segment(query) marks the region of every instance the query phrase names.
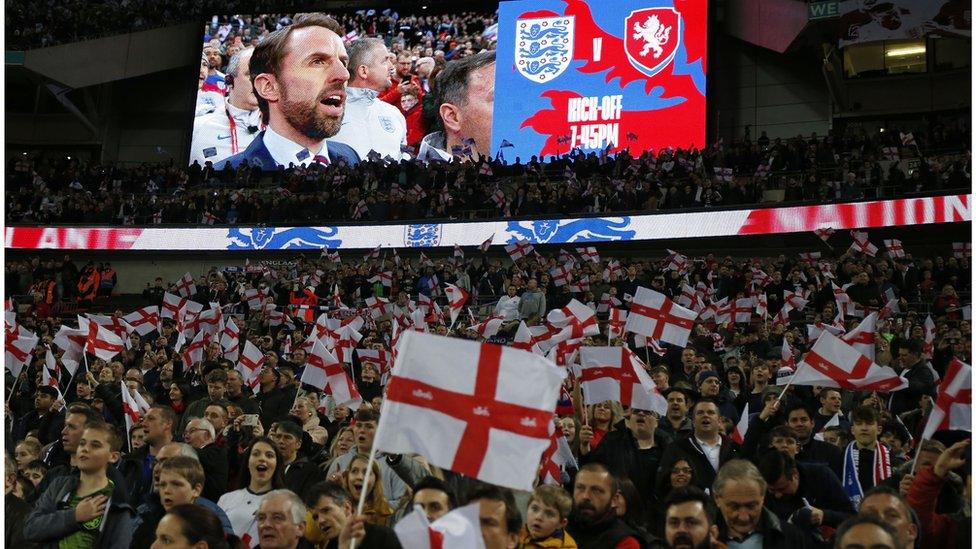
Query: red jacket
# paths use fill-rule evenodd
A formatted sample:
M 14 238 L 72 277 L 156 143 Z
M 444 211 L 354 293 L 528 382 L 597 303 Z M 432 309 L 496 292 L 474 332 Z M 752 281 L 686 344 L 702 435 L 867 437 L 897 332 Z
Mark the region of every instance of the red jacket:
M 921 537 L 925 542 L 925 547 L 954 547 L 959 537 L 959 519 L 962 515 L 936 514 L 936 504 L 945 479 L 937 477 L 932 467 L 923 467 L 916 474 L 906 498 L 909 504 L 915 511 L 918 516 L 921 526 Z
M 406 112 L 402 111 L 406 121 L 407 129 L 407 142 L 409 146 L 414 148 L 415 151 L 419 150 L 419 144 L 426 134 L 427 130 L 423 118 L 423 104 L 421 100 L 413 108 Z

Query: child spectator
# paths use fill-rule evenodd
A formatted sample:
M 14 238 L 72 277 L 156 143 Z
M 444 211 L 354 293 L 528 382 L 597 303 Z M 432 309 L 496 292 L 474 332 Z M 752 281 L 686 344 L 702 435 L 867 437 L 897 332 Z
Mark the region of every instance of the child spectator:
M 519 535 L 519 548 L 576 548 L 577 544 L 571 536 L 565 530 L 573 502 L 571 496 L 561 487 L 554 485 L 543 485 L 537 487 L 528 501 L 527 520 Z

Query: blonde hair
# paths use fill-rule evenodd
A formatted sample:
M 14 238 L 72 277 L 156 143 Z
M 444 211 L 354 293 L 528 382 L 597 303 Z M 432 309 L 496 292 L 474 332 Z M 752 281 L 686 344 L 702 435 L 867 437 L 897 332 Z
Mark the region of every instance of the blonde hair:
M 176 456 L 164 461 L 160 465 L 159 473 L 169 472 L 177 475 L 185 479 L 191 486 L 203 486 L 205 482 L 205 474 L 201 464 L 198 460 L 191 457 L 181 456 Z
M 370 524 L 386 526 L 394 512 L 386 498 L 382 482 L 382 476 L 380 471 L 378 462 L 374 460 L 372 466 L 370 474 L 371 478 L 368 484 L 368 489 L 364 514 L 368 517 L 367 520 Z M 369 456 L 365 454 L 356 454 L 349 462 L 347 471 L 350 470 L 355 462 L 361 461 L 367 465 L 369 462 Z M 367 489 L 367 484 L 364 483 L 364 489 Z M 347 481 L 347 491 L 349 490 Z

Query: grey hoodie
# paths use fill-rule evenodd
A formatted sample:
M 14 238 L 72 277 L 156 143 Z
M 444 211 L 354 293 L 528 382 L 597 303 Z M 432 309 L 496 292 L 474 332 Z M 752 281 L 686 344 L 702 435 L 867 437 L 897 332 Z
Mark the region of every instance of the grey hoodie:
M 40 547 L 57 549 L 61 539 L 79 530 L 79 524 L 75 519 L 75 510 L 68 505 L 69 500 L 80 484 L 80 479 L 72 474 L 55 479 L 42 494 L 25 522 L 24 535 L 26 540 L 38 543 Z M 123 485 L 116 484 L 113 493 L 106 506 L 99 534 L 92 547 L 96 549 L 121 549 L 130 547 L 135 511 L 126 501 Z

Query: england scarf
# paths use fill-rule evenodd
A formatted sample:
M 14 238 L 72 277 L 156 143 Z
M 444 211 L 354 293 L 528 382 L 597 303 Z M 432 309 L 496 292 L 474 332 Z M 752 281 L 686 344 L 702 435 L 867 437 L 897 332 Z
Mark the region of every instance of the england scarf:
M 846 449 L 843 470 L 843 488 L 855 507 L 858 507 L 863 496 L 864 492 L 858 477 L 859 451 L 855 442 L 851 442 Z M 891 465 L 889 451 L 886 446 L 878 442 L 874 451 L 873 476 L 875 486 L 884 480 L 891 476 Z

